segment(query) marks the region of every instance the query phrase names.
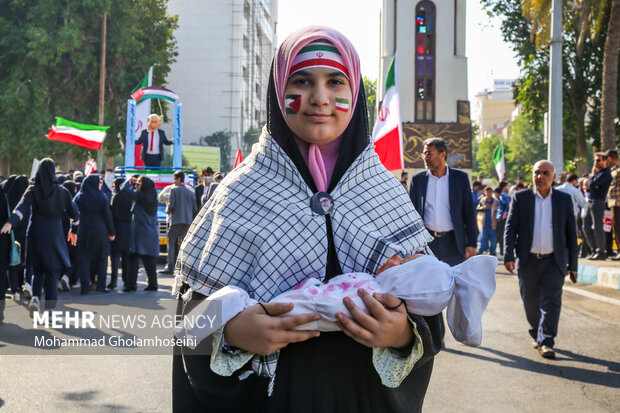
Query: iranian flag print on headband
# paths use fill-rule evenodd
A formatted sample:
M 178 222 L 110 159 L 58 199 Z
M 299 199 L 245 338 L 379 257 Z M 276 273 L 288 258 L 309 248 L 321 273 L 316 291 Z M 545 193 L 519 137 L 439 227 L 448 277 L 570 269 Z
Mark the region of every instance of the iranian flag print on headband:
M 293 61 L 289 76 L 301 70 L 316 67 L 326 67 L 335 69 L 341 72 L 348 77 L 348 71 L 344 64 L 344 60 L 335 46 L 328 42 L 324 41 L 317 41 L 309 44 L 301 49 Z
M 301 95 L 286 95 L 285 98 L 285 113 L 288 114 L 297 114 L 300 108 L 301 102 Z
M 60 117 L 56 117 L 56 124 L 52 126 L 52 130 L 46 135 L 48 139 L 56 141 L 64 142 L 84 147 L 90 149 L 99 150 L 105 139 L 108 126 L 103 126 L 84 124 L 70 121 Z
M 401 136 L 401 126 L 399 94 L 396 69 L 397 63 L 397 56 L 395 56 L 387 75 L 384 98 L 373 131 L 373 139 L 375 150 L 384 166 L 391 171 L 404 168 L 403 155 L 403 142 Z

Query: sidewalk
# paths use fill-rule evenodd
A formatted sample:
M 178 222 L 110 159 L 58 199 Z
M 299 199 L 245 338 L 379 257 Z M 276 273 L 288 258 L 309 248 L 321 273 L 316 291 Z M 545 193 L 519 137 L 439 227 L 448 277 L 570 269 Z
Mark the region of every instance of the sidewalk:
M 578 282 L 584 284 L 592 284 L 615 289 L 616 290 L 620 290 L 620 261 L 610 261 L 612 260 L 599 261 L 583 259 L 579 259 L 578 264 Z

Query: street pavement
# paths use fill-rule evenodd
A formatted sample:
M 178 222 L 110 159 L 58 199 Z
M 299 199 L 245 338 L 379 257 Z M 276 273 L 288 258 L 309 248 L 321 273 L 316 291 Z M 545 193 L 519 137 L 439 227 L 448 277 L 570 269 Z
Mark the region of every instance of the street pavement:
M 556 345 L 557 359 L 545 360 L 532 348 L 515 277 L 498 267 L 496 292 L 483 319 L 484 332 L 481 348 L 469 348 L 457 342 L 446 332 L 446 348 L 436 357 L 434 371 L 425 402 L 425 412 L 616 412 L 620 410 L 620 292 L 600 287 L 568 283 L 563 294 L 563 305 Z M 171 410 L 171 357 L 166 351 L 150 352 L 133 352 L 129 355 L 58 355 L 59 349 L 41 350 L 30 355 L 27 338 L 33 327 L 24 304 L 8 300 L 4 326 L 0 326 L 0 412 L 167 412 Z M 95 309 L 100 313 L 109 308 L 145 308 L 154 313 L 168 313 L 174 303 L 170 298 L 171 276 L 160 276 L 160 290 L 156 293 L 140 291 L 145 285 L 145 276 L 141 271 L 139 292 L 129 294 L 117 291 L 107 294 L 90 294 L 85 301 L 77 289 L 59 296 L 64 309 Z M 47 329 L 48 334 L 64 336 L 76 335 L 75 331 L 64 329 Z M 112 328 L 104 334 L 115 334 Z

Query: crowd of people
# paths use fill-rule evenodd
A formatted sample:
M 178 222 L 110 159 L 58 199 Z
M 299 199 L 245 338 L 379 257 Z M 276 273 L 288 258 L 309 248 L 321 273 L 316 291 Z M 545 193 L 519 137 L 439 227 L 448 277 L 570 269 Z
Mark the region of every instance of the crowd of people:
M 145 175 L 114 179 L 110 188 L 105 182 L 105 174 L 95 171 L 86 176 L 80 171 L 60 172 L 53 161 L 49 158 L 42 160 L 32 181 L 22 174 L 0 179 L 0 251 L 0 322 L 4 319 L 5 291 L 16 301 L 26 298 L 31 317 L 36 311 L 55 309 L 59 292 L 67 292 L 78 285 L 82 296 L 92 291 L 107 293 L 117 288 L 119 273 L 123 282 L 123 293 L 136 291 L 139 268 L 142 261 L 147 277 L 146 291 L 158 290 L 156 260 L 160 253 L 157 213 L 158 201 L 154 182 Z M 168 244 L 171 252 L 167 268 L 162 272 L 171 275 L 177 253 L 177 248 L 196 213 L 222 179 L 222 175 L 206 168 L 200 178 L 201 186 L 207 189 L 204 194 L 194 194 L 194 189 L 186 185 L 184 173 L 178 170 L 174 175 L 175 183 L 165 188 L 159 200 L 167 206 L 169 221 Z M 43 295 L 45 305 L 41 307 Z
M 580 257 L 593 260 L 620 260 L 620 168 L 616 149 L 594 154 L 594 165 L 592 171 L 582 176 L 564 171 L 551 184 L 553 189 L 566 193 L 572 198 L 573 212 L 579 238 Z M 520 177 L 512 184 L 506 180 L 501 181 L 494 187 L 483 182 L 487 181 L 480 174 L 472 184 L 471 192 L 473 205 L 478 212 L 479 229 L 480 233 L 478 253 L 487 253 L 504 257 L 504 247 L 505 226 L 512 197 L 518 191 L 532 187 Z

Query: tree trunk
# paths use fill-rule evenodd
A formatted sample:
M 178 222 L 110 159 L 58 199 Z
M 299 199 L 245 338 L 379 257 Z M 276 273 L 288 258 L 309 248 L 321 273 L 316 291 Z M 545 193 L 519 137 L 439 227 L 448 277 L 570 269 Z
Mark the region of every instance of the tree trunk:
M 618 54 L 620 46 L 620 0 L 613 0 L 609 19 L 607 35 L 604 49 L 603 68 L 601 111 L 601 144 L 603 151 L 616 148 L 615 125 L 615 119 L 617 116 L 617 93 L 618 71 Z
M 5 157 L 1 157 L 3 158 L 0 158 L 0 175 L 5 176 L 3 177 L 8 178 L 10 174 L 10 158 Z

